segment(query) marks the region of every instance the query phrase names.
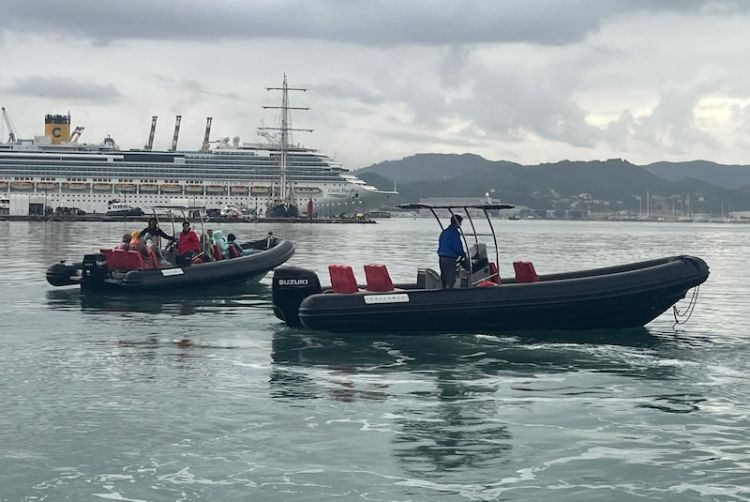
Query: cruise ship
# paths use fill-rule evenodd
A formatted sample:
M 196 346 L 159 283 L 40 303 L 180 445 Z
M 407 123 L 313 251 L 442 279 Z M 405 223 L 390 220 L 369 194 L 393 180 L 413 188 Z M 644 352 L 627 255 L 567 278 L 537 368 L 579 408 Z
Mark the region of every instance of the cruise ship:
M 332 204 L 352 209 L 353 203 L 374 209 L 390 192 L 380 191 L 352 174 L 339 163 L 316 150 L 288 144 L 286 122 L 279 128 L 265 128 L 282 131 L 278 138 L 267 131 L 260 132 L 266 142 L 240 145 L 238 138 L 209 143 L 211 117 L 208 121 L 202 150 L 182 151 L 176 149 L 180 119 L 178 115 L 171 150 L 152 151 L 156 120 L 154 116 L 148 144 L 142 149 L 121 150 L 110 137 L 98 145 L 77 144 L 81 128 L 70 131 L 70 114 L 45 116 L 45 135 L 31 140 L 18 140 L 13 133 L 12 123 L 7 121 L 11 134 L 8 142 L 0 144 L 0 195 L 27 194 L 44 198 L 47 207 L 74 207 L 89 212 L 104 213 L 113 199 L 136 208 L 178 203 L 214 208 L 239 207 L 255 210 L 262 215 L 280 203 L 306 208 L 311 199 L 317 209 Z M 288 114 L 285 81 L 283 108 L 284 115 Z

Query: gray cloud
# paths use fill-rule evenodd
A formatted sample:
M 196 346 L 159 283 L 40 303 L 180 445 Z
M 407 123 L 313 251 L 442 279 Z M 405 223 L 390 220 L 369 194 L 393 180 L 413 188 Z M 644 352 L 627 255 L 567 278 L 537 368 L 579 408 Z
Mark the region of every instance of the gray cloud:
M 12 2 L 3 8 L 4 29 L 10 31 L 52 33 L 84 37 L 104 46 L 109 40 L 140 39 L 202 40 L 276 38 L 312 39 L 380 45 L 419 44 L 432 45 L 495 42 L 527 42 L 546 45 L 562 45 L 582 40 L 589 32 L 597 30 L 603 20 L 623 13 L 640 10 L 660 10 L 709 11 L 720 14 L 743 8 L 726 2 L 711 0 L 671 0 L 660 2 L 641 0 L 489 0 L 462 1 L 458 0 L 415 0 L 408 2 L 393 0 L 365 0 L 357 1 L 323 0 L 316 1 L 282 0 L 271 2 L 235 2 L 228 0 L 206 2 L 194 0 L 168 1 L 130 0 L 126 2 L 109 2 L 30 0 L 25 2 Z
M 631 127 L 633 139 L 669 150 L 674 153 L 684 153 L 697 144 L 702 144 L 713 148 L 718 146 L 716 140 L 710 135 L 697 127 L 695 118 L 694 109 L 701 97 L 719 88 L 718 82 L 704 81 L 681 87 L 672 86 L 664 91 L 658 104 L 649 115 L 632 122 Z
M 239 96 L 235 93 L 218 91 L 198 81 L 190 79 L 178 79 L 163 75 L 156 75 L 155 77 L 160 86 L 172 90 L 180 91 L 187 100 L 194 100 L 216 98 L 239 99 Z
M 36 75 L 17 79 L 13 84 L 3 89 L 6 94 L 21 96 L 44 97 L 48 98 L 87 101 L 113 101 L 118 99 L 122 96 L 115 86 L 111 84 L 100 84 L 78 81 L 68 77 L 53 77 Z
M 466 73 L 471 61 L 471 50 L 464 46 L 451 45 L 446 51 L 443 56 L 438 72 L 442 82 L 446 87 L 457 88 L 466 80 Z
M 384 96 L 379 92 L 358 84 L 346 79 L 337 79 L 335 80 L 326 80 L 314 85 L 315 94 L 324 97 L 328 97 L 338 99 L 346 99 L 353 100 L 366 105 L 375 105 L 382 104 L 385 100 Z

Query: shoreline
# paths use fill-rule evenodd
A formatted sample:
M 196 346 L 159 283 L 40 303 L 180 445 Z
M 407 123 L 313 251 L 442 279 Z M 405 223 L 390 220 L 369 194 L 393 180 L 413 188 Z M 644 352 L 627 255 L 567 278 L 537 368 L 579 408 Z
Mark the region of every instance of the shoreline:
M 62 222 L 147 222 L 153 215 L 133 216 L 124 217 L 120 216 L 109 216 L 98 214 L 87 214 L 85 215 L 57 216 L 27 215 L 0 215 L 0 221 Z M 249 219 L 218 217 L 214 217 L 204 220 L 207 223 L 299 223 L 322 224 L 373 224 L 378 223 L 372 219 L 365 219 L 361 220 L 353 219 L 327 218 L 257 218 Z M 165 218 L 161 221 L 171 221 Z M 191 221 L 197 220 L 192 217 Z M 179 220 L 175 218 L 175 223 Z
M 98 214 L 86 214 L 88 215 L 52 216 L 30 215 L 0 215 L 0 221 L 51 222 L 147 222 L 151 215 L 121 217 L 123 216 L 109 216 Z M 258 223 L 262 224 L 277 223 L 341 224 L 377 224 L 376 219 L 365 219 L 361 220 L 346 218 L 257 218 L 249 219 L 218 217 L 203 220 L 207 223 L 234 223 L 247 224 Z M 513 220 L 508 221 L 586 221 L 609 222 L 617 223 L 622 222 L 649 223 L 708 223 L 731 224 L 750 224 L 750 219 L 734 220 L 677 220 L 652 218 L 648 219 L 616 218 L 600 218 L 572 219 L 536 218 Z M 428 219 L 420 216 L 419 219 Z M 166 218 L 162 221 L 171 221 Z

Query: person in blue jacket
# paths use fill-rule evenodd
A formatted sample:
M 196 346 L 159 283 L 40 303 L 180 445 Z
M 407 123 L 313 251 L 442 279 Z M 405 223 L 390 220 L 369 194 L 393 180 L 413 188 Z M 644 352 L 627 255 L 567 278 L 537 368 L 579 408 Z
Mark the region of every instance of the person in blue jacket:
M 451 218 L 451 222 L 449 226 L 442 231 L 439 238 L 439 246 L 438 251 L 442 288 L 453 288 L 456 280 L 457 270 L 457 260 L 465 258 L 465 253 L 463 248 L 459 229 L 463 219 L 460 215 L 454 214 Z

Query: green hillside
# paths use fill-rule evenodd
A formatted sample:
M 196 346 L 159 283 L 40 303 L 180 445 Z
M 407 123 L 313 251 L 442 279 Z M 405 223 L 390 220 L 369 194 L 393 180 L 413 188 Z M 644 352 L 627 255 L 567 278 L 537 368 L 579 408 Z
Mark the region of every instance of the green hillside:
M 726 188 L 698 179 L 685 176 L 668 179 L 655 174 L 649 169 L 618 159 L 585 162 L 569 161 L 526 166 L 509 162 L 487 160 L 475 155 L 420 154 L 397 161 L 382 162 L 357 171 L 362 178 L 380 188 L 389 190 L 393 188 L 393 181 L 397 181 L 399 194 L 393 201 L 406 202 L 428 197 L 480 197 L 489 192 L 501 201 L 542 209 L 564 209 L 617 210 L 638 208 L 638 196 L 645 202 L 647 191 L 652 197 L 652 204 L 664 210 L 673 207 L 678 210 L 690 203 L 692 212 L 720 213 L 722 209 L 750 210 L 750 193 L 744 190 Z

